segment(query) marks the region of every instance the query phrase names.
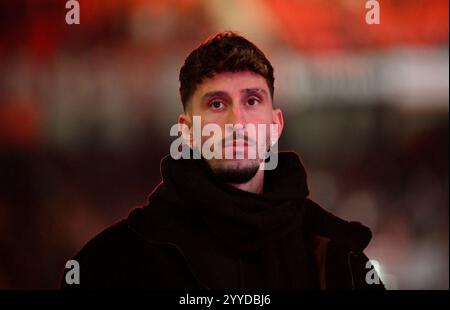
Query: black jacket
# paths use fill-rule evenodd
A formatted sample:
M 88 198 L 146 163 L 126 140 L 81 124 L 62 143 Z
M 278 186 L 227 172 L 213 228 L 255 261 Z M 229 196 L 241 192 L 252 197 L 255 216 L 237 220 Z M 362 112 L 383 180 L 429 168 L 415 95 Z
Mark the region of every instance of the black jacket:
M 383 284 L 368 284 L 365 277 L 369 271 L 373 275 L 374 271 L 365 267 L 368 260 L 363 251 L 371 239 L 370 229 L 358 223 L 345 221 L 326 211 L 307 197 L 309 193 L 306 184 L 306 173 L 297 155 L 290 152 L 281 152 L 277 169 L 265 172 L 264 194 L 260 195 L 240 191 L 218 180 L 202 160 L 175 160 L 167 155 L 161 162 L 162 181 L 151 194 L 147 206 L 133 210 L 127 218 L 105 230 L 85 245 L 74 258 L 80 265 L 80 284 L 66 284 L 63 276 L 62 289 L 88 288 L 209 289 L 250 288 L 293 289 L 384 289 Z

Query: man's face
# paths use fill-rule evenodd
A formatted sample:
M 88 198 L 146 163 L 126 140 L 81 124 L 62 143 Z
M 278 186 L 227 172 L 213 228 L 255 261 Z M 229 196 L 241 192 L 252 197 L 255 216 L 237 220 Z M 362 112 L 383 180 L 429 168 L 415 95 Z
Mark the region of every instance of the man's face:
M 256 174 L 262 161 L 257 146 L 266 145 L 266 150 L 278 139 L 283 127 L 283 121 L 282 112 L 278 109 L 273 109 L 271 95 L 266 80 L 261 76 L 249 71 L 229 72 L 217 74 L 213 77 L 205 79 L 197 88 L 187 106 L 185 113 L 180 115 L 178 120 L 180 124 L 185 124 L 190 128 L 192 134 L 193 116 L 201 116 L 201 129 L 208 124 L 217 124 L 221 129 L 222 135 L 214 139 L 221 139 L 222 151 L 221 159 L 214 158 L 207 160 L 209 166 L 217 175 L 230 183 L 244 183 L 248 181 Z M 278 135 L 271 138 L 269 124 L 278 124 Z M 241 124 L 244 130 L 230 130 L 230 126 L 225 124 Z M 249 155 L 249 147 L 256 147 L 256 158 Z M 264 127 L 266 133 L 265 137 L 259 138 L 258 132 Z M 228 148 L 228 154 L 233 153 L 233 159 L 225 159 L 225 153 Z M 256 128 L 256 135 L 244 129 L 248 127 Z M 201 136 L 202 145 L 212 136 Z M 263 138 L 267 141 L 257 141 Z

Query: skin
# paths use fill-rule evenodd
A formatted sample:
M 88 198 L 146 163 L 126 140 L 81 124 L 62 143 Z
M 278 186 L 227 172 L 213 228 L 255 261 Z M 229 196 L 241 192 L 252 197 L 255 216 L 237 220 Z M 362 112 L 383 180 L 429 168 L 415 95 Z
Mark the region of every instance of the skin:
M 248 71 L 241 72 L 228 72 L 217 74 L 211 78 L 204 79 L 197 88 L 187 105 L 185 111 L 178 118 L 178 125 L 185 124 L 190 128 L 190 140 L 192 144 L 192 132 L 193 116 L 201 116 L 201 127 L 209 123 L 214 123 L 220 126 L 226 137 L 229 133 L 225 133 L 225 124 L 242 124 L 244 127 L 249 124 L 262 124 L 266 125 L 266 132 L 269 132 L 269 124 L 278 124 L 278 139 L 282 132 L 283 126 L 283 117 L 282 112 L 279 108 L 274 109 L 267 82 L 261 75 Z M 248 159 L 246 155 L 245 159 L 211 159 L 206 161 L 214 173 L 222 169 L 245 169 L 258 167 L 263 163 L 259 156 L 255 159 Z M 229 183 L 230 185 L 242 190 L 255 193 L 263 193 L 264 169 L 259 169 L 249 181 L 242 183 Z M 238 149 L 228 145 L 235 152 L 244 151 L 247 155 L 247 146 Z M 202 144 L 210 137 L 202 137 Z M 267 135 L 267 145 L 274 141 L 269 141 L 270 137 Z M 223 147 L 225 137 L 221 137 Z M 258 143 L 257 136 L 254 143 Z M 221 152 L 225 152 L 224 146 Z

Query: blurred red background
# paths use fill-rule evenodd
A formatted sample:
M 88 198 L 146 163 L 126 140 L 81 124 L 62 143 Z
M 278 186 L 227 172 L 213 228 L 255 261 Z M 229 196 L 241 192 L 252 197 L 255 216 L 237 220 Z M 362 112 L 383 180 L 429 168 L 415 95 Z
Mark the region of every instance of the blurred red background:
M 208 36 L 222 30 L 234 30 L 249 38 L 265 51 L 275 67 L 275 103 L 284 110 L 286 126 L 279 148 L 295 150 L 302 156 L 308 171 L 312 197 L 333 212 L 345 218 L 364 222 L 374 231 L 374 239 L 366 254 L 378 261 L 382 279 L 390 289 L 448 289 L 448 105 L 449 101 L 448 0 L 381 0 L 381 24 L 368 26 L 365 21 L 365 1 L 211 0 L 154 1 L 132 0 L 80 0 L 80 25 L 66 25 L 65 1 L 47 0 L 19 0 L 0 2 L 0 289 L 38 289 L 57 288 L 65 261 L 93 236 L 115 221 L 126 216 L 132 208 L 144 204 L 147 196 L 159 180 L 159 159 L 169 152 L 169 130 L 182 109 L 178 94 L 178 71 L 188 53 Z

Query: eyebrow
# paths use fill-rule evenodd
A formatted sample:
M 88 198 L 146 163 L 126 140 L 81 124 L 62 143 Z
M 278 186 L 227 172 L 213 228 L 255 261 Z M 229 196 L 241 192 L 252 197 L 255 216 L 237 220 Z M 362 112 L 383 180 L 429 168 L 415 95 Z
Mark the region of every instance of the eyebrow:
M 268 95 L 266 90 L 261 88 L 246 88 L 241 90 L 241 93 L 244 93 L 248 95 L 258 94 L 260 93 L 266 96 L 267 97 Z
M 202 100 L 204 100 L 213 97 L 228 97 L 228 93 L 224 91 L 211 91 L 206 93 L 202 96 Z
M 267 98 L 268 94 L 267 91 L 261 88 L 244 88 L 246 89 L 241 89 L 240 92 L 245 94 L 247 95 L 262 94 L 266 96 Z M 204 100 L 213 97 L 229 97 L 228 93 L 224 91 L 211 91 L 206 93 L 202 96 L 202 100 Z

